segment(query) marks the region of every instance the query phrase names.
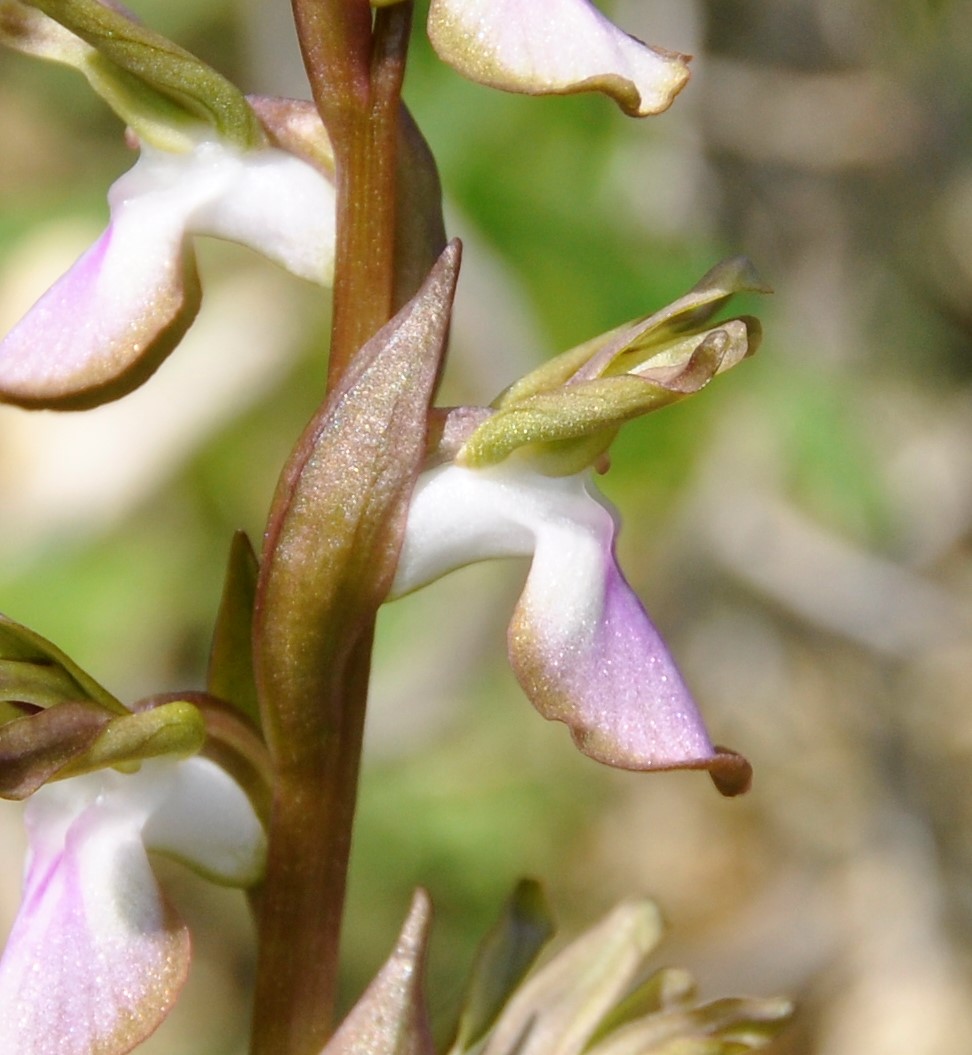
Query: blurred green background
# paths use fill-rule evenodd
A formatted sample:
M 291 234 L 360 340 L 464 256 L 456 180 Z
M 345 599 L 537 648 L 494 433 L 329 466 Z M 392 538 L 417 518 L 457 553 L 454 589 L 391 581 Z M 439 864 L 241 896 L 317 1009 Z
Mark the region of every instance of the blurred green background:
M 761 314 L 767 333 L 761 353 L 694 399 L 625 428 L 602 487 L 622 513 L 621 562 L 676 654 L 714 735 L 754 761 L 756 784 L 745 800 L 721 801 L 703 776 L 612 774 L 575 753 L 563 728 L 541 722 L 522 698 L 505 663 L 504 630 L 525 570 L 516 562 L 469 569 L 383 612 L 346 935 L 346 996 L 352 999 L 387 952 L 415 884 L 428 885 L 438 910 L 429 986 L 438 1021 L 447 1022 L 474 945 L 519 875 L 542 877 L 566 930 L 577 929 L 624 895 L 656 895 L 672 926 L 659 960 L 692 968 L 705 995 L 790 993 L 801 1001 L 798 1021 L 774 1050 L 799 1055 L 934 1055 L 972 1050 L 972 389 L 972 5 L 956 0 L 628 0 L 604 6 L 631 34 L 695 56 L 693 80 L 667 115 L 634 123 L 603 98 L 527 99 L 467 85 L 435 59 L 423 37 L 420 3 L 406 96 L 441 165 L 451 229 L 467 243 L 445 402 L 484 402 L 543 357 L 674 299 L 721 257 L 745 251 L 777 292 L 740 308 Z M 236 246 L 200 244 L 205 308 L 185 343 L 146 388 L 116 406 L 81 416 L 0 410 L 0 610 L 51 638 L 123 699 L 200 684 L 229 536 L 240 526 L 258 540 L 277 470 L 321 392 L 327 319 L 322 295 Z M 73 74 L 7 52 L 0 56 L 0 328 L 6 329 L 91 240 L 105 221 L 104 189 L 131 162 L 115 119 Z M 197 955 L 186 999 L 144 1050 L 169 1055 L 242 1052 L 252 944 L 242 900 L 162 864 L 173 898 L 193 923 Z M 131 0 L 140 15 L 256 93 L 307 95 L 284 2 Z M 0 934 L 16 907 L 22 837 L 15 806 L 0 810 Z

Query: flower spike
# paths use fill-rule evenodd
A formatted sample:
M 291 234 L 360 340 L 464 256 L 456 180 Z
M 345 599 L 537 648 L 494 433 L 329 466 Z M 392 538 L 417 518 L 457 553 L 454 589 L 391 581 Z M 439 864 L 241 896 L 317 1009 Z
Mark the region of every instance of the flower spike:
M 628 114 L 641 117 L 665 111 L 689 79 L 688 57 L 645 44 L 616 27 L 587 0 L 449 0 L 431 0 L 428 23 L 429 38 L 440 57 L 470 79 L 502 90 L 532 94 L 566 94 L 596 90 L 611 95 Z

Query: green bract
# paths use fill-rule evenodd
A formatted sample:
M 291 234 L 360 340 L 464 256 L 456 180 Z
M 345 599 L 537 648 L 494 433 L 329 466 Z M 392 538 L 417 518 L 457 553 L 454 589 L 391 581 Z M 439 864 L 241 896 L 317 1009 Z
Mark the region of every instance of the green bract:
M 474 429 L 458 452 L 456 462 L 471 468 L 497 464 L 515 452 L 529 457 L 539 471 L 552 476 L 571 475 L 595 463 L 606 450 L 623 423 L 702 389 L 710 380 L 756 350 L 761 333 L 758 321 L 750 317 L 735 318 L 713 325 L 710 321 L 734 293 L 746 291 L 768 292 L 747 260 L 738 257 L 716 266 L 685 295 L 659 312 L 633 321 L 557 356 L 507 389 L 493 404 L 495 412 Z

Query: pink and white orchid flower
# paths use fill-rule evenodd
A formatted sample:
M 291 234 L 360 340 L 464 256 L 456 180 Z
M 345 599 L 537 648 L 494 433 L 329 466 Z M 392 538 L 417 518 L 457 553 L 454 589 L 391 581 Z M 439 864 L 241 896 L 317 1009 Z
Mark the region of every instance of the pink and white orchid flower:
M 105 770 L 46 785 L 32 796 L 26 808 L 29 849 L 22 903 L 0 963 L 0 1050 L 21 1055 L 119 1055 L 132 1049 L 156 1028 L 170 1009 L 186 977 L 189 964 L 189 935 L 158 889 L 146 851 L 156 851 L 177 858 L 216 881 L 235 886 L 249 886 L 260 877 L 265 853 L 265 835 L 246 795 L 225 771 L 204 757 L 162 758 L 144 762 L 135 774 Z
M 750 768 L 741 756 L 713 747 L 691 696 L 665 644 L 618 568 L 614 555 L 615 520 L 590 487 L 590 472 L 558 477 L 544 475 L 516 456 L 491 467 L 471 468 L 452 463 L 429 469 L 420 476 L 410 505 L 403 547 L 391 595 L 405 594 L 461 566 L 481 560 L 507 556 L 533 556 L 529 576 L 509 628 L 508 641 L 511 664 L 524 691 L 544 717 L 567 723 L 580 750 L 602 763 L 633 770 L 707 768 L 722 793 L 735 794 L 748 787 Z
M 595 90 L 611 95 L 628 114 L 644 117 L 667 109 L 689 78 L 687 56 L 645 44 L 616 27 L 587 0 L 431 0 L 427 33 L 440 57 L 470 79 L 503 90 L 533 94 L 564 94 Z
M 73 408 L 93 405 L 124 395 L 152 373 L 180 340 L 199 309 L 200 292 L 190 236 L 202 234 L 236 241 L 253 248 L 301 277 L 327 285 L 332 279 L 334 230 L 334 186 L 306 160 L 271 145 L 246 151 L 207 134 L 186 151 L 168 151 L 143 143 L 138 163 L 115 183 L 109 193 L 111 220 L 106 232 L 40 300 L 0 343 L 0 400 L 31 406 Z

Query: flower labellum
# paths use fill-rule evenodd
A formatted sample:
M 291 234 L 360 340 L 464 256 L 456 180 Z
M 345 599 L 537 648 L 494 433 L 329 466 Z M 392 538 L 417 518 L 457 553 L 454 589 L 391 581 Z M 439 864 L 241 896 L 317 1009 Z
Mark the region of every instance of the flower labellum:
M 690 694 L 668 650 L 616 564 L 613 549 L 616 526 L 613 517 L 590 490 L 587 473 L 564 477 L 548 477 L 513 459 L 506 463 L 480 470 L 451 464 L 430 469 L 419 479 L 410 508 L 405 540 L 392 593 L 399 596 L 466 564 L 496 556 L 533 556 L 527 582 L 510 624 L 508 641 L 511 663 L 523 690 L 544 717 L 566 723 L 579 749 L 599 762 L 632 770 L 707 768 L 723 794 L 735 794 L 747 789 L 751 771 L 742 757 L 713 747 Z
M 440 57 L 470 79 L 502 90 L 532 94 L 566 94 L 596 90 L 612 96 L 628 114 L 641 117 L 665 111 L 689 78 L 687 56 L 646 45 L 615 26 L 587 0 L 445 0 L 431 0 L 428 23 L 429 38 Z
M 192 55 L 143 26 L 118 7 L 95 0 L 0 0 L 0 44 L 77 69 L 129 127 L 142 152 L 136 164 L 109 191 L 110 223 L 103 235 L 0 342 L 0 401 L 31 407 L 80 409 L 119 398 L 147 379 L 177 344 L 198 312 L 201 297 L 190 236 L 208 234 L 247 245 L 301 277 L 327 285 L 332 279 L 335 211 L 332 160 L 322 127 L 308 127 L 304 104 L 283 100 L 248 100 L 228 81 Z
M 190 234 L 207 234 L 250 245 L 299 276 L 325 284 L 330 282 L 333 259 L 333 187 L 313 166 L 273 146 L 247 152 L 214 139 L 203 138 L 188 153 L 170 153 L 143 144 L 139 161 L 110 190 L 111 222 L 103 235 L 0 342 L 0 400 L 38 407 L 75 408 L 93 405 L 124 395 L 147 378 L 178 343 L 199 310 L 200 292 Z
M 264 833 L 245 794 L 223 770 L 210 760 L 196 756 L 181 761 L 170 758 L 147 761 L 134 775 L 105 770 L 45 786 L 31 797 L 26 810 L 29 845 L 23 900 L 0 963 L 0 1050 L 28 1055 L 122 1055 L 150 1034 L 168 1013 L 184 981 L 189 965 L 188 931 L 162 897 L 146 854 L 150 849 L 172 856 L 219 882 L 246 887 L 260 878 L 265 850 Z

